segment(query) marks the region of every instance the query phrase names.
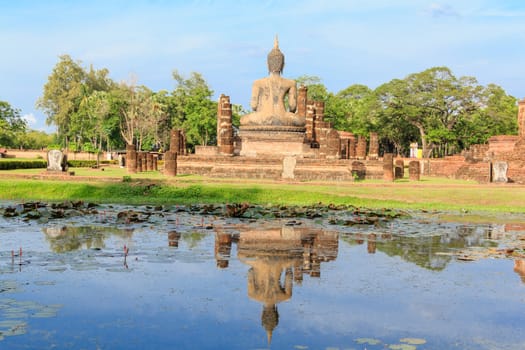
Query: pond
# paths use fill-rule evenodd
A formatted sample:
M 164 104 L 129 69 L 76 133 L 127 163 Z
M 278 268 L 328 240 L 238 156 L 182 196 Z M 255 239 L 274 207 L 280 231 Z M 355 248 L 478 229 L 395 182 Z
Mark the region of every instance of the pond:
M 3 202 L 0 220 L 0 349 L 11 349 L 386 349 L 525 349 L 525 261 L 511 254 L 510 243 L 525 238 L 525 224 L 472 224 L 443 220 L 439 213 L 371 211 L 354 208 L 333 208 L 327 207 L 263 209 L 259 208 L 198 206 L 143 207 L 74 205 L 69 203 L 63 208 L 39 203 L 17 204 Z M 480 252 L 504 252 L 491 255 Z

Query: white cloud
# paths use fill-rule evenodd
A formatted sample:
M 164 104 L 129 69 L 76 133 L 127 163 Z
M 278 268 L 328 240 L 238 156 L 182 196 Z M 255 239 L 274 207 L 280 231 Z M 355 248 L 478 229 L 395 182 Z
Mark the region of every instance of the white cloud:
M 23 118 L 27 123 L 30 126 L 35 125 L 37 122 L 37 120 L 33 113 L 29 113 L 22 116 L 22 120 Z

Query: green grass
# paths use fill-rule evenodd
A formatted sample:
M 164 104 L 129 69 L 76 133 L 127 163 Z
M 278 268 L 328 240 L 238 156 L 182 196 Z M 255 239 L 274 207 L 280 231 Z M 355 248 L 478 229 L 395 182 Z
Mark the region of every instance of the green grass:
M 199 176 L 180 176 L 169 178 L 157 172 L 128 175 L 124 169 L 109 166 L 106 170 L 74 168 L 76 176 L 70 177 L 74 181 L 8 178 L 0 178 L 0 199 L 9 200 L 40 200 L 49 201 L 80 200 L 103 203 L 144 204 L 236 203 L 245 202 L 264 205 L 273 204 L 304 205 L 319 203 L 348 204 L 373 208 L 423 209 L 430 210 L 465 212 L 525 213 L 525 187 L 516 185 L 482 185 L 468 181 L 428 178 L 416 183 L 402 180 L 390 184 L 382 181 L 338 182 L 311 182 L 291 183 L 267 180 L 225 179 L 212 179 Z M 0 174 L 14 174 L 21 173 L 38 178 L 43 170 L 3 171 Z M 80 176 L 89 177 L 89 181 L 78 181 Z M 124 175 L 131 177 L 131 182 L 123 182 Z

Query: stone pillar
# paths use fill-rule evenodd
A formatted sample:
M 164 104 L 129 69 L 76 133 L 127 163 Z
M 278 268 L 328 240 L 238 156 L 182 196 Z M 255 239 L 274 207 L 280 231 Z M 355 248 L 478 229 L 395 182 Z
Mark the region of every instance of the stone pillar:
M 154 158 L 152 153 L 148 152 L 146 154 L 146 170 L 149 171 L 153 171 L 153 158 Z
M 128 173 L 136 173 L 137 171 L 137 153 L 135 149 L 134 145 L 131 145 L 127 144 L 126 147 L 126 165 Z
M 319 142 L 316 139 L 315 130 L 314 132 L 315 126 L 315 108 L 313 102 L 314 101 L 308 101 L 306 107 L 306 122 L 305 126 L 306 130 L 306 140 L 309 142 Z
M 341 150 L 341 157 L 344 159 L 350 159 L 350 139 L 341 139 L 341 146 L 340 144 Z
M 409 177 L 410 181 L 419 181 L 420 179 L 421 168 L 420 167 L 420 162 L 415 160 L 409 162 Z
M 219 99 L 218 107 L 217 126 L 217 144 L 219 153 L 225 155 L 233 155 L 234 148 L 233 141 L 232 111 L 230 100 L 230 97 L 222 94 Z
M 298 90 L 297 101 L 297 115 L 300 117 L 306 117 L 307 113 L 307 87 L 305 86 L 300 86 Z
M 314 102 L 315 114 L 315 120 L 318 121 L 324 121 L 324 115 L 325 103 L 322 101 L 316 101 Z
M 394 179 L 393 166 L 393 154 L 391 153 L 385 153 L 383 156 L 383 179 L 386 181 L 393 181 Z
M 349 159 L 356 158 L 356 138 L 354 137 L 349 140 Z
M 332 129 L 330 128 L 326 134 L 326 149 L 325 153 L 327 158 L 332 159 L 340 159 L 341 153 L 341 143 L 339 134 L 336 129 Z M 320 149 L 321 153 L 324 150 Z
M 378 134 L 372 131 L 369 135 L 370 138 L 369 143 L 369 147 L 368 158 L 371 159 L 378 159 L 379 153 L 379 145 Z
M 171 151 L 167 151 L 164 155 L 164 163 L 165 161 L 164 170 L 164 174 L 168 176 L 176 176 L 177 174 L 177 152 Z
M 186 155 L 186 137 L 185 133 L 183 129 L 179 129 L 179 135 L 180 135 L 179 139 L 178 154 L 181 155 Z
M 401 159 L 397 159 L 396 161 L 395 159 L 395 164 L 394 171 L 395 179 L 402 179 L 404 176 L 404 161 Z
M 143 172 L 144 170 L 144 160 L 143 162 L 144 153 L 142 152 L 136 152 L 137 156 L 136 155 L 137 161 L 137 172 Z
M 178 153 L 179 149 L 180 139 L 180 130 L 178 129 L 172 129 L 170 132 L 170 151 Z
M 518 106 L 519 106 L 518 115 L 518 123 L 519 135 L 521 138 L 525 138 L 525 97 L 523 100 L 519 101 Z
M 359 159 L 365 159 L 366 157 L 366 147 L 367 141 L 365 137 L 360 135 L 359 134 L 357 138 L 356 153 L 356 158 Z

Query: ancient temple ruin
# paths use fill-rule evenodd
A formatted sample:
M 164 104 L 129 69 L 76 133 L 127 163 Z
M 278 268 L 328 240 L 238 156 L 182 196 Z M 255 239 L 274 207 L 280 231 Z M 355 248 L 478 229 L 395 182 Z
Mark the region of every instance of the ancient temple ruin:
M 304 86 L 297 87 L 297 83 L 293 80 L 282 77 L 285 60 L 276 37 L 273 47 L 267 56 L 268 76 L 257 80 L 252 84 L 252 95 L 250 104 L 253 111 L 241 117 L 239 130 L 235 129 L 232 123 L 232 110 L 229 96 L 222 94 L 218 100 L 217 121 L 217 146 L 197 146 L 195 154 L 177 158 L 178 167 L 176 172 L 221 177 L 235 177 L 312 180 L 318 179 L 353 180 L 358 167 L 362 176 L 382 178 L 382 164 L 378 156 L 379 148 L 377 133 L 370 136 L 371 142 L 369 147 L 366 136 L 356 137 L 353 133 L 335 130 L 325 118 L 324 101 L 313 101 L 308 98 L 308 89 Z M 362 163 L 355 165 L 348 159 L 357 159 L 368 162 L 366 166 Z M 368 147 L 373 152 L 367 157 Z

